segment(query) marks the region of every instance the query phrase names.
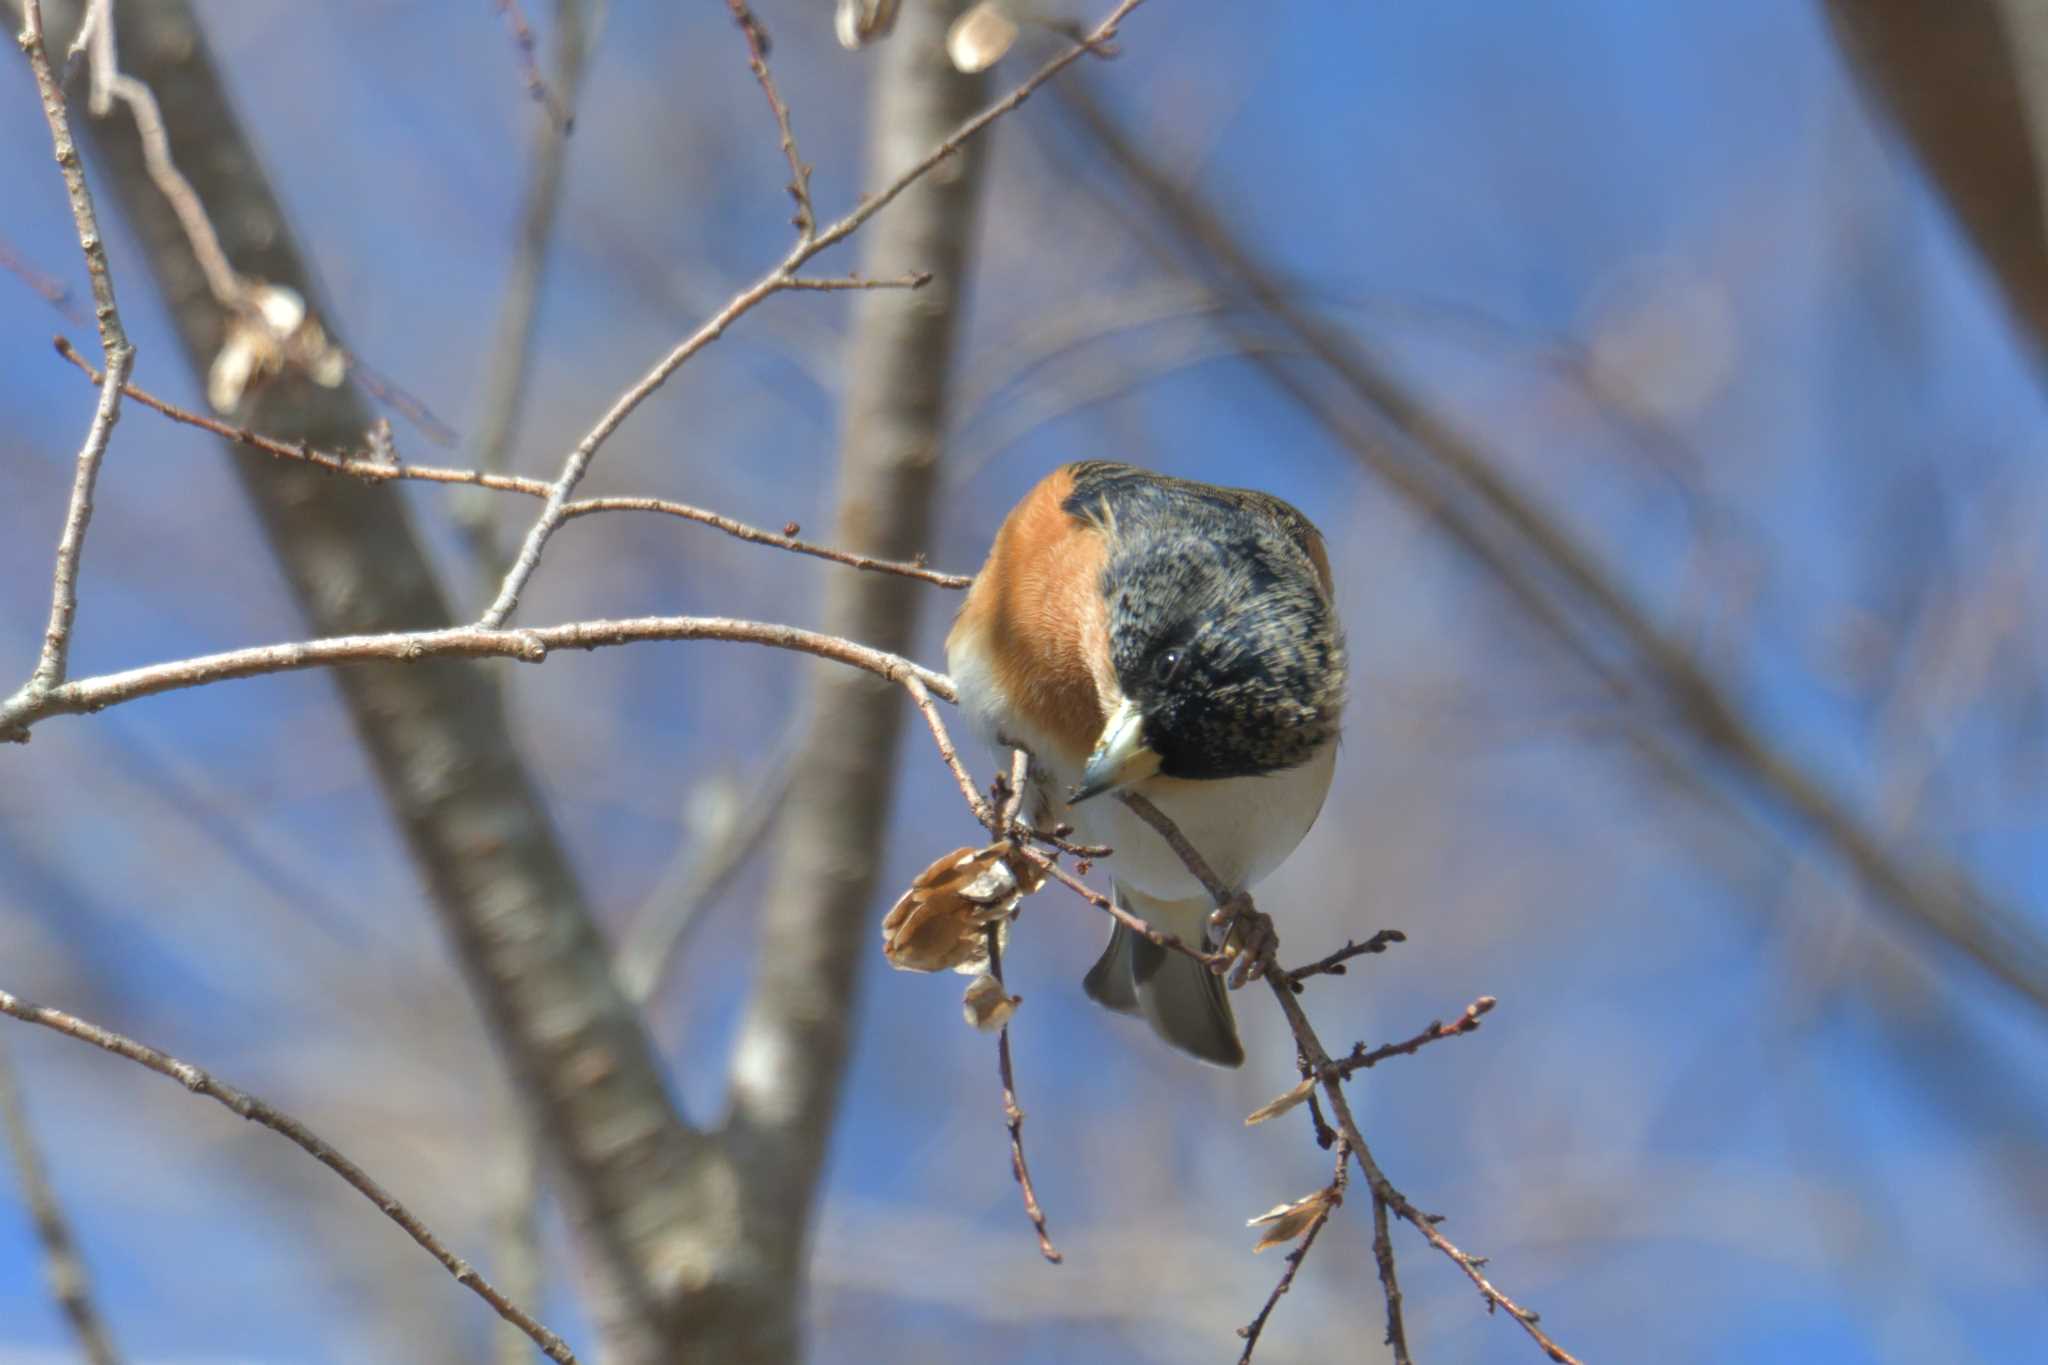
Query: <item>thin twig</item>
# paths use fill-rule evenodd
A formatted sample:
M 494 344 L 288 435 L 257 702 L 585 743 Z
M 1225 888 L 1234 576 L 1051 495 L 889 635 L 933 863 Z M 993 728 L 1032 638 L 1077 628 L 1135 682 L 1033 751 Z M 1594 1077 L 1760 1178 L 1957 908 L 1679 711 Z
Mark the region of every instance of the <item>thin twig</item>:
M 1157 945 L 1183 954 L 1213 968 L 1228 961 L 1229 955 L 1204 951 L 1173 934 L 1160 930 L 1113 900 L 1095 891 L 1059 865 L 1052 857 L 1036 849 L 1026 848 L 1024 852 L 1048 877 L 1059 882 L 1080 897 L 1110 916 L 1126 928 Z M 5 739 L 4 712 L 0 712 L 0 739 Z
M 799 245 L 807 244 L 816 232 L 815 212 L 810 193 L 810 167 L 803 161 L 794 137 L 789 108 L 780 95 L 766 60 L 771 46 L 768 35 L 744 0 L 728 0 L 728 7 L 743 35 L 749 52 L 749 66 L 764 94 L 777 127 L 781 149 L 788 164 L 791 178 L 787 188 L 796 206 L 792 225 L 797 229 Z
M 1541 1329 L 1539 1316 L 1501 1292 L 1480 1272 L 1485 1260 L 1465 1253 L 1440 1232 L 1438 1221 L 1420 1210 L 1395 1187 L 1374 1160 L 1349 1105 L 1341 1075 L 1308 1020 L 1293 989 L 1274 972 L 1266 980 L 1282 1008 L 1311 1073 L 1317 1077 L 1341 1137 L 1350 1147 L 1376 1198 L 1382 1199 L 1393 1212 L 1418 1230 L 1431 1245 L 1454 1262 L 1480 1292 L 1490 1307 L 1506 1311 L 1557 1365 L 1581 1365 Z
M 362 1169 L 298 1121 L 256 1097 L 156 1049 L 62 1011 L 34 1004 L 0 989 L 0 1013 L 44 1027 L 125 1058 L 184 1085 L 189 1091 L 209 1097 L 243 1118 L 278 1133 L 321 1162 L 369 1200 L 444 1266 L 457 1281 L 477 1294 L 505 1320 L 518 1326 L 552 1359 L 564 1365 L 575 1365 L 576 1357 L 564 1341 L 496 1289 L 482 1274 L 452 1252 L 405 1206 Z
M 1238 1331 L 1246 1343 L 1237 1365 L 1249 1365 L 1267 1322 L 1280 1301 L 1289 1291 L 1301 1265 L 1309 1253 L 1318 1235 L 1343 1199 L 1349 1176 L 1348 1152 L 1342 1140 L 1337 1143 L 1336 1167 L 1331 1183 L 1324 1189 L 1322 1205 L 1294 1247 L 1287 1255 L 1281 1276 L 1252 1322 Z
M 393 463 L 386 459 L 321 451 L 303 442 L 282 441 L 179 406 L 131 384 L 123 384 L 123 394 L 169 418 L 280 459 L 309 464 L 332 473 L 374 483 L 409 480 L 475 487 L 546 499 L 552 486 L 545 480 L 477 470 Z M 972 584 L 972 576 L 941 573 L 922 566 L 877 559 L 797 539 L 793 534 L 770 532 L 702 508 L 660 498 L 617 496 L 582 499 L 566 505 L 564 521 L 603 512 L 642 511 L 678 517 L 711 527 L 739 539 L 832 561 L 865 571 L 888 573 L 959 591 Z M 101 374 L 65 338 L 55 338 L 56 350 L 98 384 Z
M 76 461 L 73 485 L 54 563 L 51 607 L 41 650 L 28 686 L 32 692 L 60 685 L 67 678 L 71 630 L 77 609 L 78 574 L 85 538 L 93 510 L 93 498 L 98 475 L 119 413 L 121 382 L 132 366 L 134 353 L 130 348 L 110 352 L 108 371 L 88 431 Z
M 1326 1051 L 1298 999 L 1294 981 L 1272 961 L 1273 945 L 1269 937 L 1261 947 L 1269 968 L 1264 975 L 1289 1024 L 1308 1074 L 1317 1079 L 1343 1142 L 1348 1145 L 1374 1195 L 1419 1231 L 1430 1244 L 1457 1264 L 1492 1307 L 1506 1311 L 1557 1365 L 1579 1365 L 1578 1361 L 1540 1329 L 1538 1313 L 1524 1308 L 1493 1286 L 1481 1272 L 1485 1259 L 1466 1254 L 1440 1232 L 1437 1220 L 1422 1212 L 1395 1187 L 1377 1164 L 1351 1110 L 1344 1087 L 1345 1073 Z M 1127 806 L 1160 833 L 1221 909 L 1236 905 L 1249 906 L 1249 898 L 1224 885 L 1171 819 L 1143 796 L 1128 792 L 1121 794 Z
M 716 314 L 665 356 L 614 402 L 568 455 L 497 594 L 477 624 L 492 629 L 506 622 L 537 566 L 548 541 L 561 524 L 569 498 L 587 472 L 597 452 L 621 424 L 683 364 L 722 334 L 726 328 L 769 296 L 788 289 L 802 266 L 826 249 L 846 239 L 913 184 L 959 151 L 961 146 L 999 118 L 1021 105 L 1032 93 L 1085 54 L 1111 41 L 1122 20 L 1144 0 L 1121 0 L 1084 40 L 1046 63 L 1002 99 L 971 118 L 881 190 L 863 198 L 854 209 L 820 231 L 798 241 L 779 263 L 732 297 Z
M 90 1365 L 117 1365 L 121 1358 L 93 1301 L 89 1277 L 40 1156 L 5 1046 L 0 1046 L 0 1123 L 43 1254 L 45 1274 L 49 1287 Z
M 86 53 L 89 72 L 89 109 L 96 118 L 107 117 L 116 99 L 128 106 L 136 126 L 146 172 L 179 221 L 183 235 L 216 303 L 241 324 L 253 327 L 280 346 L 287 361 L 306 368 L 322 384 L 332 386 L 340 377 L 320 374 L 325 359 L 342 360 L 361 385 L 412 421 L 436 444 L 451 445 L 455 434 L 417 399 L 337 347 L 314 317 L 303 316 L 295 328 L 283 329 L 264 305 L 282 291 L 239 273 L 230 262 L 201 197 L 174 161 L 162 112 L 150 85 L 120 70 L 111 0 L 90 0 L 72 51 Z
M 530 95 L 547 113 L 554 127 L 565 137 L 573 128 L 573 114 L 566 104 L 555 96 L 539 69 L 533 32 L 517 0 L 494 0 L 509 30 L 520 59 L 521 71 Z
M 993 831 L 999 830 L 994 811 L 980 793 L 976 783 L 963 764 L 929 693 L 922 682 L 915 678 L 908 678 L 904 684 L 932 732 L 941 758 L 954 778 L 976 820 Z
M 247 313 L 251 307 L 248 286 L 228 260 L 200 198 L 174 162 L 160 109 L 148 84 L 120 72 L 110 0 L 91 0 L 85 27 L 78 37 L 88 57 L 90 76 L 90 108 L 95 117 L 106 117 L 115 98 L 128 105 L 136 124 L 147 173 L 174 212 L 216 302 L 232 313 Z
M 71 133 L 65 101 L 54 72 L 45 41 L 40 0 L 25 0 L 20 43 L 32 69 L 88 271 L 96 320 L 107 367 L 95 413 L 79 453 L 52 576 L 51 607 L 39 656 L 21 696 L 37 694 L 63 683 L 67 675 L 71 629 L 77 608 L 77 573 L 90 520 L 97 477 L 120 409 L 121 390 L 135 359 L 119 314 L 109 262 L 80 156 Z
M 533 355 L 538 302 L 561 202 L 569 143 L 564 122 L 549 118 L 536 123 L 522 199 L 516 245 L 503 289 L 485 369 L 475 445 L 477 467 L 496 474 L 509 468 L 512 437 L 523 408 Z M 588 58 L 604 8 L 600 2 L 587 14 L 582 0 L 556 0 L 555 76 L 563 109 L 573 119 Z M 493 501 L 474 493 L 457 493 L 451 510 L 468 545 L 479 584 L 498 582 L 508 564 L 498 540 Z
M 855 275 L 840 277 L 793 277 L 786 281 L 784 288 L 795 291 L 836 292 L 900 289 L 917 290 L 930 283 L 932 276 L 928 271 L 911 271 L 899 276 L 878 278 Z
M 1035 1231 L 1041 1256 L 1051 1264 L 1060 1264 L 1063 1258 L 1050 1238 L 1046 1217 L 1033 1186 L 1023 1146 L 1022 1131 L 1024 1112 L 1017 1102 L 1007 1018 L 1000 1028 L 997 1048 L 1004 1117 L 1009 1137 L 1012 1172 L 1019 1187 L 1025 1211 Z M 990 973 L 1000 988 L 1003 984 L 1000 925 L 990 924 L 986 930 Z
M 1413 1365 L 1407 1342 L 1400 1290 L 1390 1232 L 1387 1203 L 1375 1190 L 1372 1197 L 1374 1229 L 1373 1249 L 1386 1304 L 1387 1325 L 1385 1342 L 1393 1353 L 1394 1365 Z
M 1343 947 L 1310 964 L 1283 972 L 1283 977 L 1299 989 L 1300 983 L 1307 978 L 1318 974 L 1345 975 L 1344 964 L 1354 958 L 1364 955 L 1383 953 L 1389 946 L 1405 942 L 1406 934 L 1400 930 L 1388 929 L 1379 931 L 1362 943 L 1348 941 Z
M 1493 996 L 1481 996 L 1468 1006 L 1458 1019 L 1449 1026 L 1436 1020 L 1412 1038 L 1368 1051 L 1362 1042 L 1355 1045 L 1352 1053 L 1336 1062 L 1338 1074 L 1347 1079 L 1359 1070 L 1368 1069 L 1380 1062 L 1396 1056 L 1412 1055 L 1422 1047 L 1430 1043 L 1474 1032 L 1480 1027 L 1481 1017 L 1496 1007 L 1497 1001 Z
M 726 640 L 791 650 L 847 664 L 952 701 L 957 697 L 951 679 L 907 659 L 836 637 L 782 625 L 713 617 L 645 617 L 507 630 L 455 627 L 438 630 L 335 637 L 233 650 L 69 682 L 36 695 L 19 694 L 0 704 L 0 742 L 24 742 L 31 726 L 53 716 L 95 712 L 149 696 L 237 679 L 346 664 L 381 661 L 412 662 L 442 657 L 509 658 L 539 664 L 556 648 L 594 649 L 645 641 Z M 926 695 L 927 719 L 943 729 Z
M 1033 1187 L 1023 1147 L 1022 1126 L 1024 1114 L 1016 1098 L 1007 1018 L 1000 1028 L 998 1043 L 999 1074 L 1002 1087 L 1004 1116 L 1009 1135 L 1013 1175 L 1019 1186 L 1026 1213 L 1035 1230 L 1041 1255 L 1050 1263 L 1059 1264 L 1063 1258 L 1051 1241 L 1044 1212 Z M 1015 826 L 1024 798 L 1030 758 L 1022 749 L 1013 751 L 1010 771 L 997 782 L 1001 800 L 992 806 L 988 827 L 992 836 L 999 839 Z M 1004 985 L 999 925 L 991 925 L 987 929 L 989 972 L 1001 989 Z
M 991 832 L 999 837 L 1016 824 L 1025 798 L 1031 760 L 1027 750 L 1017 749 L 1012 752 L 1011 766 L 1004 778 L 1006 785 L 1005 795 L 998 809 L 998 827 Z

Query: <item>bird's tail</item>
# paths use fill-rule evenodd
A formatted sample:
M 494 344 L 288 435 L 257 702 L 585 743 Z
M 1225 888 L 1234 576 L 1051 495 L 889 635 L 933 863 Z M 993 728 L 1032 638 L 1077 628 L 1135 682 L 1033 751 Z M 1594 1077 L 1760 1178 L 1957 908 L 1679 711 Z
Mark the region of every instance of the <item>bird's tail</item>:
M 1155 944 L 1118 922 L 1114 929 L 1108 947 L 1084 980 L 1084 990 L 1093 999 L 1113 1011 L 1142 1015 L 1164 1041 L 1205 1061 L 1228 1067 L 1240 1066 L 1245 1057 L 1221 978 L 1193 957 Z M 1119 885 L 1114 890 L 1120 905 L 1156 928 L 1174 934 L 1190 946 L 1202 946 L 1212 904 L 1205 898 L 1182 901 L 1160 901 Z

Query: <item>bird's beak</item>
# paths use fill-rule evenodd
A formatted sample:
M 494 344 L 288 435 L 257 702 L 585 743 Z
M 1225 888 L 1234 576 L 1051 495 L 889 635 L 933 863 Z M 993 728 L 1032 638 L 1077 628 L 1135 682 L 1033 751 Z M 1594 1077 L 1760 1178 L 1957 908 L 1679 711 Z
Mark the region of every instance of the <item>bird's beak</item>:
M 1080 784 L 1069 798 L 1069 804 L 1077 804 L 1098 795 L 1135 784 L 1156 773 L 1161 766 L 1161 758 L 1142 739 L 1143 718 L 1136 704 L 1125 698 L 1110 717 L 1084 770 Z

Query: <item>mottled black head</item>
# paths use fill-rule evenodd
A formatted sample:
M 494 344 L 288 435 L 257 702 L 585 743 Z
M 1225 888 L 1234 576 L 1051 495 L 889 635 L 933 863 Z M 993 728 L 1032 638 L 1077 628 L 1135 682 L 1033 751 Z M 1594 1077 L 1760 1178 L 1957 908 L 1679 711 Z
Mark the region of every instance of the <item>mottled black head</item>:
M 1336 735 L 1348 672 L 1341 632 L 1308 549 L 1315 532 L 1297 510 L 1265 495 L 1173 480 L 1119 466 L 1083 466 L 1074 501 L 1092 484 L 1100 520 L 1112 543 L 1103 583 L 1110 610 L 1110 651 L 1121 691 L 1141 712 L 1143 744 L 1158 755 L 1162 775 L 1208 780 L 1271 773 L 1302 764 Z

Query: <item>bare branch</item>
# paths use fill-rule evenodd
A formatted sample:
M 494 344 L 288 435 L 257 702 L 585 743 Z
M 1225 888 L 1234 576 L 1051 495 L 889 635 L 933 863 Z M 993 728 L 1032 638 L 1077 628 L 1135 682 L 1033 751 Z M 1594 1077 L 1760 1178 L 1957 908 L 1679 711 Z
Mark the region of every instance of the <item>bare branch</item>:
M 1041 1255 L 1048 1263 L 1059 1264 L 1064 1259 L 1051 1240 L 1044 1211 L 1035 1192 L 1023 1146 L 1022 1128 L 1024 1112 L 1017 1102 L 1009 1037 L 1009 1023 L 1006 1018 L 1000 1028 L 997 1047 L 1004 1119 L 1009 1136 L 1012 1173 L 1019 1187 L 1026 1214 L 1034 1229 Z M 999 987 L 1003 986 L 1000 925 L 990 925 L 987 929 L 989 972 Z
M 1042 869 L 1047 877 L 1057 881 L 1126 928 L 1157 945 L 1193 958 L 1213 968 L 1227 964 L 1230 959 L 1228 954 L 1206 952 L 1173 934 L 1160 930 L 1114 901 L 1090 888 L 1048 856 L 1036 849 L 1026 849 L 1024 853 Z M 0 729 L 0 739 L 5 739 L 5 731 Z M 0 712 L 0 720 L 4 720 L 5 712 Z
M 874 278 L 853 275 L 842 277 L 794 277 L 786 282 L 785 288 L 793 291 L 842 292 L 887 289 L 920 289 L 931 282 L 931 273 L 924 271 L 913 271 L 896 277 Z
M 50 1289 L 90 1365 L 117 1365 L 121 1358 L 94 1303 L 86 1266 L 79 1254 L 34 1139 L 6 1047 L 0 1045 L 0 1123 L 43 1254 L 45 1273 Z
M 149 85 L 120 71 L 116 50 L 116 28 L 111 11 L 111 0 L 92 0 L 74 48 L 81 46 L 89 58 L 91 112 L 102 119 L 110 112 L 114 98 L 128 105 L 135 122 L 148 175 L 177 217 L 195 259 L 218 305 L 232 313 L 250 309 L 249 290 L 241 275 L 230 264 L 202 201 L 173 159 L 159 105 Z
M 610 1355 L 648 1361 L 662 1359 L 654 1304 L 691 1228 L 719 1191 L 675 1176 L 709 1139 L 676 1112 L 644 1021 L 618 990 L 603 936 L 489 675 L 452 657 L 413 667 L 341 668 L 331 675 L 465 982 L 504 1058 L 532 1130 L 540 1139 L 577 1244 L 592 1320 Z M 238 457 L 230 461 L 314 635 L 349 637 L 454 624 L 433 564 L 390 491 L 323 478 L 312 466 L 273 467 Z M 328 311 L 255 146 L 234 112 L 189 0 L 114 5 L 125 66 L 159 96 L 166 133 L 237 270 L 293 290 L 311 315 Z M 206 383 L 222 355 L 224 336 L 248 330 L 203 287 L 191 240 L 152 178 L 135 124 L 116 117 L 91 124 L 110 183 L 126 204 L 191 368 Z M 363 440 L 374 423 L 354 383 L 329 389 L 294 366 L 246 394 L 243 420 L 258 429 L 332 448 Z
M 911 696 L 932 731 L 941 758 L 947 766 L 969 807 L 979 822 L 993 830 L 999 828 L 994 812 L 982 796 L 975 781 L 964 766 L 928 693 L 919 682 L 910 685 Z
M 482 1298 L 500 1317 L 522 1329 L 548 1357 L 564 1365 L 575 1365 L 576 1357 L 564 1341 L 496 1289 L 482 1274 L 452 1252 L 405 1206 L 363 1170 L 297 1120 L 252 1095 L 215 1078 L 199 1068 L 122 1035 L 59 1010 L 39 1006 L 0 989 L 0 1013 L 50 1029 L 139 1064 L 225 1106 L 240 1117 L 278 1133 L 327 1166 L 372 1203 L 436 1259 L 460 1283 Z
M 665 356 L 619 398 L 567 456 L 542 511 L 529 530 L 515 560 L 478 624 L 489 629 L 501 626 L 515 608 L 520 594 L 536 569 L 548 540 L 563 522 L 563 509 L 602 445 L 624 421 L 684 363 L 722 334 L 729 325 L 768 297 L 789 288 L 799 269 L 816 255 L 848 237 L 994 121 L 1021 105 L 1031 94 L 1087 52 L 1100 48 L 1114 37 L 1122 20 L 1144 0 L 1121 0 L 1085 39 L 1042 66 L 1008 95 L 964 122 L 927 154 L 896 175 L 882 190 L 864 197 L 854 209 L 824 229 L 799 241 L 778 264 L 731 298 L 715 315 Z
M 540 120 L 535 126 L 513 258 L 502 294 L 485 371 L 475 444 L 477 467 L 496 474 L 509 468 L 511 439 L 522 410 L 533 353 L 534 329 L 540 291 L 562 199 L 568 151 L 568 121 L 573 119 L 589 55 L 604 8 L 601 1 L 587 9 L 584 0 L 556 0 L 555 80 L 564 117 Z M 457 494 L 452 508 L 482 583 L 496 583 L 507 567 L 490 501 L 477 494 Z
M 1063 1258 L 1052 1243 L 1044 1213 L 1033 1186 L 1023 1147 L 1022 1132 L 1023 1111 L 1016 1098 L 1009 1034 L 1009 1018 L 1005 1017 L 998 1037 L 998 1058 L 1005 1122 L 1009 1134 L 1013 1175 L 1019 1187 L 1026 1214 L 1035 1230 L 1041 1255 L 1050 1263 L 1059 1264 Z M 1008 775 L 999 775 L 995 788 L 1001 797 L 993 809 L 988 824 L 992 837 L 1000 839 L 1015 826 L 1024 798 L 1030 763 L 1028 752 L 1015 749 Z M 991 924 L 987 930 L 989 970 L 999 989 L 1004 989 L 1000 925 Z
M 789 167 L 791 178 L 787 188 L 795 204 L 793 226 L 797 229 L 799 245 L 807 244 L 816 233 L 816 220 L 810 192 L 810 168 L 802 159 L 793 134 L 789 108 L 780 95 L 767 63 L 770 39 L 744 0 L 728 0 L 728 7 L 745 39 L 749 55 L 749 66 L 764 94 L 777 127 L 781 148 Z
M 1311 1250 L 1317 1237 L 1343 1199 L 1348 1181 L 1348 1151 L 1341 1139 L 1336 1145 L 1336 1168 L 1331 1182 L 1323 1191 L 1320 1205 L 1313 1219 L 1301 1235 L 1297 1244 L 1286 1256 L 1282 1274 L 1252 1322 L 1239 1329 L 1239 1334 L 1246 1342 L 1237 1365 L 1249 1365 L 1267 1322 L 1280 1301 L 1290 1290 L 1301 1265 Z
M 1352 1053 L 1336 1063 L 1339 1075 L 1347 1079 L 1358 1070 L 1367 1069 L 1391 1057 L 1412 1055 L 1422 1047 L 1430 1043 L 1471 1033 L 1480 1027 L 1481 1018 L 1498 1004 L 1494 996 L 1481 996 L 1468 1006 L 1458 1019 L 1448 1026 L 1437 1020 L 1409 1039 L 1368 1051 L 1363 1043 L 1356 1044 Z
M 54 155 L 63 175 L 78 236 L 85 257 L 96 319 L 104 352 L 110 354 L 130 348 L 116 304 L 111 272 L 82 163 L 71 133 L 65 100 L 54 72 L 45 41 L 40 0 L 23 0 L 23 30 L 18 40 L 29 61 L 52 138 Z
M 529 94 L 547 112 L 552 126 L 565 136 L 573 129 L 573 112 L 564 100 L 558 99 L 541 74 L 536 57 L 536 44 L 532 30 L 517 0 L 494 0 L 507 26 L 520 59 L 521 73 L 526 83 Z
M 52 578 L 52 602 L 39 657 L 25 692 L 33 694 L 60 685 L 68 675 L 70 635 L 77 608 L 78 574 L 87 530 L 93 511 L 93 499 L 98 473 L 119 415 L 121 383 L 133 364 L 133 350 L 124 349 L 110 352 L 108 371 L 88 431 L 76 461 L 73 485 L 57 550 Z
M 88 432 L 77 458 L 74 479 L 53 568 L 51 606 L 38 661 L 20 696 L 37 694 L 62 683 L 67 676 L 71 630 L 77 607 L 77 578 L 99 470 L 120 411 L 121 386 L 132 368 L 135 355 L 121 322 L 107 255 L 80 157 L 71 134 L 65 100 L 53 70 L 44 35 L 40 0 L 23 0 L 23 30 L 18 38 L 31 66 L 70 203 L 78 239 L 85 258 L 107 372 Z
M 1541 1329 L 1538 1315 L 1502 1293 L 1481 1272 L 1484 1260 L 1465 1253 L 1441 1233 L 1436 1219 L 1418 1209 L 1388 1179 L 1365 1144 L 1343 1088 L 1343 1077 L 1314 1032 L 1293 990 L 1274 972 L 1267 976 L 1268 985 L 1281 1006 L 1311 1074 L 1317 1076 L 1343 1142 L 1349 1143 L 1374 1195 L 1418 1231 L 1435 1248 L 1454 1262 L 1479 1290 L 1489 1306 L 1507 1312 L 1557 1365 L 1582 1365 Z
M 173 420 L 197 427 L 253 450 L 373 484 L 409 480 L 458 485 L 546 498 L 552 485 L 543 480 L 478 470 L 395 463 L 378 455 L 350 455 L 319 450 L 302 441 L 284 441 L 180 407 L 134 385 L 123 384 L 122 393 Z M 964 589 L 972 583 L 971 575 L 945 574 L 917 565 L 881 560 L 799 540 L 791 529 L 779 535 L 704 509 L 666 499 L 618 496 L 584 499 L 568 504 L 564 512 L 565 521 L 602 512 L 643 511 L 673 516 L 710 526 L 738 539 L 837 562 L 861 570 L 899 575 L 950 589 Z M 55 348 L 97 384 L 101 375 L 61 336 Z
M 1493 1286 L 1481 1272 L 1484 1259 L 1468 1255 L 1444 1237 L 1433 1218 L 1417 1209 L 1391 1182 L 1377 1164 L 1350 1109 L 1344 1086 L 1346 1072 L 1329 1056 L 1298 1001 L 1295 981 L 1272 962 L 1273 945 L 1269 936 L 1263 949 L 1268 968 L 1263 974 L 1288 1022 L 1308 1074 L 1317 1079 L 1334 1117 L 1338 1133 L 1366 1177 L 1374 1195 L 1417 1230 L 1467 1275 L 1492 1307 L 1504 1310 L 1558 1365 L 1580 1365 L 1574 1358 L 1541 1330 L 1537 1313 L 1522 1307 Z M 1249 906 L 1249 897 L 1223 884 L 1170 818 L 1143 796 L 1127 791 L 1119 798 L 1164 838 L 1221 909 Z
M 801 1284 L 834 1112 L 845 1084 L 859 976 L 871 946 L 868 910 L 880 873 L 888 806 L 875 798 L 895 770 L 906 713 L 894 697 L 844 669 L 812 668 L 798 779 L 787 799 L 769 861 L 772 871 L 758 911 L 759 955 L 730 1067 L 730 1122 L 746 1139 L 733 1150 L 745 1189 L 744 1231 L 729 1249 L 726 1301 L 678 1304 L 694 1354 L 735 1365 L 768 1365 L 800 1355 Z M 862 243 L 858 265 L 863 276 L 882 277 L 909 261 L 933 271 L 935 285 L 915 298 L 896 290 L 857 294 L 847 344 L 848 373 L 839 432 L 833 540 L 863 552 L 904 557 L 924 542 L 934 521 L 936 475 L 979 196 L 981 156 L 970 152 L 945 176 L 927 177 Z M 981 83 L 952 71 L 939 53 L 947 3 L 907 8 L 896 41 L 883 51 L 871 88 L 865 181 L 903 183 L 902 167 L 969 115 L 980 99 Z M 826 578 L 819 619 L 834 633 L 903 650 L 913 639 L 922 593 L 877 576 L 837 574 Z
M 644 641 L 723 640 L 754 643 L 806 653 L 861 668 L 913 689 L 913 697 L 927 692 L 955 700 L 951 679 L 902 657 L 839 638 L 793 627 L 725 618 L 699 617 L 646 617 L 505 630 L 457 626 L 439 630 L 336 637 L 228 651 L 69 682 L 33 697 L 19 695 L 0 705 L 0 742 L 24 742 L 31 726 L 52 716 L 91 713 L 148 696 L 231 680 L 345 664 L 385 661 L 411 663 L 434 658 L 511 658 L 537 664 L 559 648 L 593 649 Z
M 1385 1340 L 1393 1355 L 1395 1365 L 1413 1365 L 1407 1342 L 1400 1290 L 1390 1233 L 1387 1202 L 1374 1190 L 1373 1197 L 1373 1250 L 1386 1304 L 1387 1326 Z
M 1283 972 L 1283 977 L 1299 989 L 1301 982 L 1309 977 L 1322 974 L 1345 975 L 1345 963 L 1359 956 L 1383 953 L 1389 946 L 1405 942 L 1406 934 L 1399 930 L 1380 930 L 1363 943 L 1348 941 L 1343 947 L 1308 965 Z

